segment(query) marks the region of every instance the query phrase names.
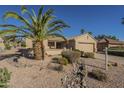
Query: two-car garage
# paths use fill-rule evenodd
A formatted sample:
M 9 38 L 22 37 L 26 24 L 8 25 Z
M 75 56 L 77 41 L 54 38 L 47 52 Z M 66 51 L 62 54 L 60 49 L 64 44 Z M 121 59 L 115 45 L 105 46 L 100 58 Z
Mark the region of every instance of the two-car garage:
M 92 43 L 84 43 L 82 42 L 81 44 L 80 42 L 78 46 L 81 46 L 78 48 L 82 51 L 89 52 L 95 52 L 95 45 Z
M 97 50 L 96 46 L 97 48 L 97 42 L 94 37 L 93 37 L 88 33 L 86 33 L 78 36 L 73 37 L 71 40 L 73 39 L 75 42 L 75 49 L 78 49 L 85 52 L 96 52 Z

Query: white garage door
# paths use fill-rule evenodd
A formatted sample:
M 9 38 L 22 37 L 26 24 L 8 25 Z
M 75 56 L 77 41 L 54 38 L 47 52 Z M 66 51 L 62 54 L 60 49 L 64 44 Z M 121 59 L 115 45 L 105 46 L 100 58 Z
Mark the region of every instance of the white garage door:
M 79 49 L 85 52 L 94 52 L 94 48 L 93 44 L 88 44 L 84 43 L 86 44 L 79 44 Z

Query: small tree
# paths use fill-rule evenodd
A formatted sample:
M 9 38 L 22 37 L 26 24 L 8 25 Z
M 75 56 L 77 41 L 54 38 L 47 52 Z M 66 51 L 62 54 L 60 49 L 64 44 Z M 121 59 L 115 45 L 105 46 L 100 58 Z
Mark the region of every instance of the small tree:
M 107 38 L 115 40 L 119 40 L 116 36 L 112 35 L 108 35 L 102 34 L 94 37 L 98 40 L 105 38 Z

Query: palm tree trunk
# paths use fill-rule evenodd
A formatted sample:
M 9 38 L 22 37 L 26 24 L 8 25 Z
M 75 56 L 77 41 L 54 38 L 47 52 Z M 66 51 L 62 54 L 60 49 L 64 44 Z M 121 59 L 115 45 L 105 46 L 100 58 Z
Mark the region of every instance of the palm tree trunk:
M 34 44 L 34 58 L 37 60 L 41 60 L 42 56 L 41 58 L 42 55 L 41 50 L 41 42 L 40 41 L 36 41 Z
M 44 53 L 45 51 L 44 50 L 44 45 L 42 40 L 41 43 L 41 51 L 42 55 L 42 59 L 43 61 L 45 57 Z

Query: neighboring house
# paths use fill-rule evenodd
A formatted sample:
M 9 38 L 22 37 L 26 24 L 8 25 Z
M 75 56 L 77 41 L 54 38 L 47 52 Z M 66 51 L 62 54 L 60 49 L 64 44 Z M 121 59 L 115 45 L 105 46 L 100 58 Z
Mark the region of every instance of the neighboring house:
M 97 43 L 94 37 L 93 38 L 90 34 L 86 33 L 81 35 L 80 35 L 70 38 L 66 39 L 68 40 L 66 41 L 61 37 L 50 37 L 46 40 L 44 40 L 45 52 L 47 54 L 53 55 L 58 54 L 60 54 L 63 50 L 64 48 L 71 49 L 78 49 L 85 52 L 95 52 L 98 50 L 96 49 Z M 32 46 L 33 44 L 31 40 L 30 39 L 26 39 L 26 46 L 27 48 L 31 48 L 34 46 Z
M 5 48 L 4 41 L 1 37 L 0 39 L 0 51 L 4 50 Z
M 97 50 L 97 42 L 95 38 L 88 33 L 84 33 L 84 34 L 76 36 L 73 37 L 68 39 L 68 43 L 67 47 L 70 48 L 75 49 L 79 49 L 80 51 L 89 52 L 96 52 Z
M 124 47 L 124 42 L 122 41 L 115 40 L 107 38 L 106 38 L 99 40 L 97 43 L 97 47 L 98 51 L 102 51 L 106 48 L 104 47 L 109 47 L 107 48 L 112 47 Z

